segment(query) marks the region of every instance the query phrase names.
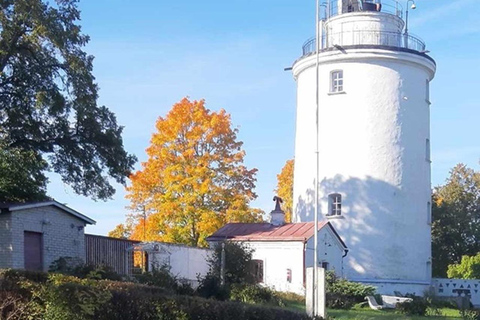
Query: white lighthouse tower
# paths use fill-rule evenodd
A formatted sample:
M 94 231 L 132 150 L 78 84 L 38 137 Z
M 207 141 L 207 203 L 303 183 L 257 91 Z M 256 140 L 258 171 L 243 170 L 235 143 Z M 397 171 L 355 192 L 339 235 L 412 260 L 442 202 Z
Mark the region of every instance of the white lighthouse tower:
M 305 42 L 303 54 L 293 65 L 293 74 L 297 84 L 297 105 L 294 186 L 294 222 L 313 221 L 317 195 L 319 220 L 329 220 L 350 249 L 344 260 L 343 275 L 352 280 L 376 285 L 381 293 L 407 292 L 420 294 L 431 282 L 431 235 L 430 118 L 429 85 L 434 76 L 436 67 L 434 60 L 426 54 L 424 42 L 407 32 L 404 18 L 410 7 L 405 12 L 400 3 L 393 0 L 329 0 L 321 8 L 323 12 L 319 26 L 321 38 L 318 53 L 315 39 Z M 317 153 L 318 157 L 318 191 L 314 190 L 317 173 Z M 415 2 L 408 0 L 407 5 Z

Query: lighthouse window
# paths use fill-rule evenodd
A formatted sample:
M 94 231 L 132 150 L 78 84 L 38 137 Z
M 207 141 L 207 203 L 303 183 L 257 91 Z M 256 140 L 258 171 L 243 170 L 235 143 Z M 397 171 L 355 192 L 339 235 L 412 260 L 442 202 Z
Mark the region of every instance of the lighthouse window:
M 336 70 L 331 72 L 331 85 L 330 92 L 333 93 L 339 92 L 343 92 L 343 70 Z
M 341 201 L 342 203 L 341 195 L 336 193 L 334 194 L 330 194 L 329 197 L 329 209 L 330 207 L 329 214 L 331 216 L 337 216 L 341 215 L 341 205 L 342 207 Z

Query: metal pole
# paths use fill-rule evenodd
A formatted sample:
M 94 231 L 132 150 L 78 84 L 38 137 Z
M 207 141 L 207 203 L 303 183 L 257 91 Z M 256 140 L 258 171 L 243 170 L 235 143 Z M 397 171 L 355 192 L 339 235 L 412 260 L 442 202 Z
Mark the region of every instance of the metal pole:
M 313 288 L 314 291 L 313 296 L 313 315 L 318 317 L 318 299 L 319 295 L 318 290 L 318 252 L 317 248 L 318 244 L 318 200 L 319 192 L 318 188 L 319 182 L 319 123 L 319 53 L 320 41 L 319 18 L 319 0 L 316 0 L 316 70 L 316 142 L 315 148 L 316 166 L 315 186 L 314 217 L 314 255 L 313 278 L 314 283 Z
M 220 276 L 221 286 L 224 286 L 225 284 L 225 269 L 226 263 L 225 258 L 226 260 L 225 249 L 225 243 L 222 243 L 221 260 L 220 272 Z

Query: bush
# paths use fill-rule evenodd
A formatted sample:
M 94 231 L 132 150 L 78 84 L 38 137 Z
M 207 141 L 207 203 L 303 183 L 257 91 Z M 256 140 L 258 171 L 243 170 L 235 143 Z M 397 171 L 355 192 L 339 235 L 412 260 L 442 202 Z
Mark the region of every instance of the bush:
M 326 305 L 331 308 L 338 309 L 350 309 L 356 304 L 364 301 L 366 296 L 373 295 L 375 294 L 375 287 L 349 281 L 345 279 L 339 278 L 332 272 L 327 272 L 326 277 Z
M 86 279 L 95 279 L 99 280 L 104 279 L 119 281 L 123 278 L 117 273 L 116 273 L 112 267 L 105 265 L 98 265 L 98 266 L 86 264 L 79 258 L 66 257 L 62 257 L 52 262 L 48 271 L 52 272 L 75 276 L 76 277 Z
M 428 302 L 423 298 L 415 296 L 411 296 L 412 300 L 396 304 L 396 308 L 400 313 L 408 315 L 412 315 L 425 316 L 427 312 L 427 309 L 429 306 Z
M 178 296 L 169 295 L 166 290 L 158 287 L 126 282 L 118 282 L 107 280 L 81 279 L 71 276 L 59 274 L 43 275 L 38 274 L 34 276 L 43 282 L 31 282 L 26 286 L 20 284 L 26 277 L 23 271 L 18 272 L 0 272 L 0 284 L 4 284 L 5 274 L 8 274 L 10 283 L 15 285 L 24 291 L 14 293 L 13 297 L 20 297 L 32 305 L 31 312 L 25 313 L 29 319 L 56 320 L 70 319 L 75 320 L 129 320 L 133 319 L 152 320 L 214 320 L 218 319 L 241 320 L 305 320 L 309 319 L 306 315 L 286 310 L 265 306 L 243 304 L 238 302 L 225 302 L 188 296 Z M 0 288 L 1 297 L 9 297 L 11 292 Z M 17 311 L 14 306 L 6 306 L 5 313 Z
M 232 286 L 230 293 L 230 299 L 234 301 L 238 301 L 246 303 L 256 304 L 260 304 L 278 306 L 285 306 L 285 303 L 277 296 L 276 292 L 266 287 L 262 287 L 259 285 L 237 285 Z
M 476 256 L 471 256 L 463 255 L 461 261 L 457 264 L 452 264 L 448 265 L 447 274 L 448 278 L 465 279 L 480 279 L 480 251 Z

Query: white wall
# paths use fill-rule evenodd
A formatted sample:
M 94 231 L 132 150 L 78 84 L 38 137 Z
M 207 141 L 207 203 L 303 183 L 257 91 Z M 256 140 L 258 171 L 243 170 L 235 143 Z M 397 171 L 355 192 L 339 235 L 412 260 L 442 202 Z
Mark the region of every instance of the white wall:
M 12 264 L 12 251 L 13 249 L 12 244 L 11 221 L 11 213 L 0 213 L 0 268 L 11 268 Z
M 464 290 L 468 290 L 471 297 L 471 302 L 476 308 L 480 308 L 480 279 L 473 280 L 457 279 L 433 279 L 435 294 L 441 297 L 457 297 L 461 294 L 458 291 L 459 289 Z
M 343 260 L 344 250 L 342 246 L 336 237 L 333 233 L 330 228 L 325 227 L 320 230 L 318 237 L 318 262 L 320 267 L 322 266 L 322 262 L 328 262 L 328 270 L 334 270 L 337 276 L 343 277 L 344 273 L 343 268 Z M 311 237 L 307 243 L 306 258 L 306 268 L 313 267 L 314 256 L 313 258 L 314 248 L 314 237 Z
M 426 81 L 433 78 L 435 66 L 432 61 L 420 55 L 400 51 L 373 49 L 348 49 L 345 53 L 337 50 L 320 53 L 319 87 L 320 95 L 319 126 L 320 178 L 319 197 L 321 212 L 325 219 L 328 212 L 328 193 L 338 193 L 342 195 L 342 217 L 330 220 L 350 250 L 345 263 L 345 275 L 352 280 L 399 279 L 430 284 L 431 276 L 430 226 L 428 222 L 428 205 L 430 201 L 430 162 L 426 157 L 426 139 L 430 139 L 429 106 L 426 95 Z M 298 60 L 294 65 L 293 72 L 298 84 L 294 184 L 294 217 L 296 222 L 313 220 L 315 165 L 315 55 Z M 339 69 L 344 71 L 344 94 L 330 94 L 330 71 Z
M 43 270 L 48 272 L 51 263 L 61 257 L 76 257 L 85 261 L 84 230 L 85 222 L 52 206 L 35 208 L 16 211 L 10 214 L 11 229 L 12 237 L 11 245 L 12 249 L 12 256 L 10 268 L 24 268 L 24 231 L 38 232 L 43 234 Z
M 244 243 L 255 250 L 252 257 L 254 259 L 262 260 L 264 267 L 264 280 L 263 284 L 278 291 L 288 292 L 292 292 L 303 295 L 305 293 L 304 284 L 304 243 L 300 241 L 281 242 L 253 241 Z M 287 269 L 291 269 L 291 282 L 287 282 Z
M 149 252 L 150 269 L 153 267 L 157 268 L 166 265 L 170 266 L 170 272 L 177 277 L 186 280 L 195 287 L 198 285 L 198 275 L 205 276 L 209 270 L 208 259 L 213 254 L 213 250 L 209 249 L 162 243 L 158 243 L 160 249 L 159 252 Z

